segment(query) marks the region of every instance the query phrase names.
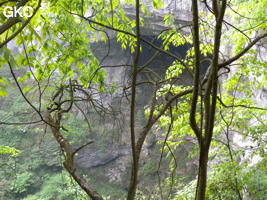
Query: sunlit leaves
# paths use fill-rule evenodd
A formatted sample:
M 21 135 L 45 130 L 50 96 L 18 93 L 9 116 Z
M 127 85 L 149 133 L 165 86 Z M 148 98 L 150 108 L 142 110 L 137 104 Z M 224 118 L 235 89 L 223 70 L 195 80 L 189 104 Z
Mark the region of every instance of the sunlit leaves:
M 159 9 L 163 7 L 164 3 L 164 1 L 162 0 L 153 0 L 153 6 L 157 9 Z
M 173 25 L 175 21 L 175 19 L 173 15 L 171 14 L 166 15 L 164 17 L 164 21 L 166 25 Z
M 169 50 L 170 46 L 172 45 L 177 47 L 191 42 L 190 36 L 185 35 L 178 32 L 175 28 L 172 28 L 162 32 L 162 33 L 157 37 L 163 41 L 164 47 L 163 45 L 164 50 Z
M 228 44 L 230 43 L 233 45 L 235 53 L 239 52 L 246 44 L 250 42 L 249 38 L 255 38 L 253 37 L 263 34 L 261 33 L 266 33 L 267 29 L 266 12 L 267 1 L 257 1 L 253 0 L 243 1 L 236 0 L 231 2 L 230 9 L 227 10 L 227 15 L 229 15 L 231 20 L 230 22 L 234 27 L 230 29 L 224 34 L 228 36 Z M 255 35 L 256 31 L 258 33 Z
M 20 11 L 20 12 L 22 15 L 23 16 L 18 15 L 19 16 L 14 16 L 19 18 L 19 22 L 10 27 L 9 29 L 4 31 L 4 33 L 0 35 L 0 43 L 1 43 L 18 31 L 29 17 L 28 16 L 24 16 L 24 12 L 23 7 Z M 11 18 L 5 16 L 4 13 L 4 9 L 7 7 L 11 7 L 13 8 L 17 6 L 18 2 L 19 1 L 2 1 L 0 2 L 4 4 L 0 6 L 0 22 L 1 26 L 9 22 Z M 26 4 L 24 5 L 33 8 L 33 10 L 36 9 L 39 2 L 39 0 L 30 0 L 25 2 Z M 8 12 L 7 14 L 9 14 Z M 37 12 L 38 14 L 38 11 Z
M 20 153 L 20 151 L 14 148 L 6 146 L 0 145 L 0 155 L 3 154 L 11 154 L 13 156 L 18 155 L 16 154 Z
M 173 65 L 171 65 L 168 69 L 166 73 L 166 77 L 167 79 L 176 78 L 180 75 L 181 75 L 184 69 L 184 67 L 181 63 L 177 62 L 174 62 Z
M 6 82 L 5 78 L 4 78 L 0 76 L 0 98 L 2 96 L 6 96 L 7 95 L 6 88 L 5 87 L 7 83 Z

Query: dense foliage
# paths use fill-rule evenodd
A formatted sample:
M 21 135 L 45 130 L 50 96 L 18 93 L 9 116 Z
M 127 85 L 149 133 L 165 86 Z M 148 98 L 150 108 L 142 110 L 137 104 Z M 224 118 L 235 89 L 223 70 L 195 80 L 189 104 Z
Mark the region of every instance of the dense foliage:
M 267 198 L 266 115 L 266 98 L 260 99 L 258 94 L 265 94 L 267 82 L 266 59 L 261 55 L 266 52 L 267 22 L 267 1 L 243 0 L 202 1 L 192 0 L 191 20 L 182 25 L 177 22 L 175 13 L 164 13 L 161 22 L 163 28 L 152 42 L 143 38 L 142 32 L 155 12 L 165 8 L 169 1 L 157 0 L 150 1 L 88 0 L 44 0 L 0 1 L 0 56 L 0 96 L 1 106 L 0 117 L 1 133 L 0 148 L 1 170 L 0 199 L 48 200 L 57 199 L 85 199 L 89 197 L 95 200 L 127 198 L 127 200 L 140 199 L 166 199 L 183 200 L 187 199 L 208 200 L 254 199 L 262 200 Z M 75 157 L 80 150 L 94 142 L 97 147 L 103 149 L 114 137 L 123 138 L 123 143 L 131 147 L 132 161 L 125 161 L 131 164 L 132 173 L 129 173 L 129 187 L 119 188 L 110 182 L 95 180 L 96 174 L 83 175 L 76 166 Z M 182 145 L 190 149 L 184 160 L 190 159 L 192 165 L 199 160 L 197 177 L 191 177 L 177 172 L 177 157 L 175 153 Z M 110 41 L 114 38 L 125 52 L 131 52 L 133 63 L 118 63 L 106 66 L 105 59 L 110 56 Z M 4 6 L 21 7 L 26 5 L 33 7 L 33 15 L 8 18 L 4 16 Z M 149 143 L 149 139 L 158 141 L 157 150 L 159 159 L 150 159 L 143 163 L 144 143 Z M 104 68 L 116 69 L 118 67 L 127 68 L 129 81 L 108 81 L 109 73 Z M 153 60 L 160 57 L 160 53 L 173 58 L 172 64 L 167 67 L 163 76 L 153 69 L 167 66 L 154 66 Z M 148 95 L 152 97 L 142 109 L 138 110 L 136 104 L 141 101 L 138 91 L 144 83 L 149 89 Z M 155 51 L 154 56 L 141 65 L 140 59 L 145 44 Z M 96 55 L 92 45 L 106 44 L 107 54 L 101 59 Z M 137 186 L 140 176 L 146 176 L 158 182 L 142 188 Z M 172 49 L 183 45 L 189 47 L 184 57 L 171 52 Z M 110 102 L 113 97 L 121 98 L 122 105 L 113 107 Z M 120 126 L 118 116 L 125 119 L 128 128 L 124 132 Z M 126 13 L 130 7 L 135 13 L 133 17 Z M 154 41 L 162 41 L 160 47 Z M 210 66 L 206 71 L 204 62 Z M 140 74 L 147 78 L 142 81 Z M 182 1 L 177 4 L 182 7 Z

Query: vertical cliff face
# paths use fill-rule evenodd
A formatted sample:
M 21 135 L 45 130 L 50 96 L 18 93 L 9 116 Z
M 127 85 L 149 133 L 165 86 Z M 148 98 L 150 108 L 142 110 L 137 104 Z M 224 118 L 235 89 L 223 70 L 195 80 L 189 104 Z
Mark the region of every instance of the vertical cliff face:
M 79 167 L 99 180 L 104 180 L 113 184 L 115 183 L 121 188 L 127 189 L 127 185 L 129 181 L 131 166 L 131 155 L 129 123 L 129 101 L 125 96 L 124 92 L 129 93 L 130 90 L 123 91 L 123 88 L 129 87 L 132 72 L 131 65 L 133 56 L 129 50 L 123 50 L 117 42 L 115 38 L 106 43 L 100 43 L 91 44 L 95 54 L 99 59 L 107 74 L 107 84 L 115 83 L 120 89 L 111 95 L 101 96 L 106 104 L 111 105 L 115 111 L 119 111 L 118 117 L 121 122 L 120 129 L 116 130 L 120 133 L 115 133 L 115 137 L 109 135 L 113 119 L 104 122 L 99 121 L 97 126 L 102 127 L 103 131 L 102 137 L 110 138 L 109 142 L 101 143 L 99 138 L 96 142 L 95 146 L 91 146 L 80 151 L 79 155 L 76 161 Z M 140 184 L 149 185 L 153 186 L 156 182 L 157 175 L 156 171 L 160 157 L 160 150 L 161 146 L 156 144 L 162 133 L 162 132 L 152 128 L 151 134 L 146 141 L 143 149 L 141 165 L 141 180 Z M 137 111 L 136 116 L 137 120 L 136 127 L 137 132 L 140 131 L 144 121 L 144 107 L 150 102 L 152 94 L 151 85 L 140 85 L 137 89 Z M 178 173 L 183 174 L 187 174 L 190 178 L 194 177 L 196 171 L 196 167 L 191 161 L 185 161 L 191 148 L 190 146 L 182 146 L 174 152 L 177 157 L 178 169 Z M 147 68 L 155 72 L 163 78 L 167 69 L 174 60 L 166 54 L 160 54 Z M 140 57 L 140 67 L 144 64 L 153 56 L 156 51 L 146 44 L 142 43 L 142 51 Z M 169 51 L 179 57 L 184 58 L 190 45 L 185 45 L 177 47 L 171 46 Z M 189 85 L 192 84 L 192 79 L 187 72 L 184 72 L 177 84 Z M 142 37 L 160 47 L 163 41 L 158 40 L 156 35 L 143 35 Z M 166 177 L 168 173 L 168 165 L 169 159 L 162 164 L 164 169 L 161 173 Z M 138 82 L 146 81 L 146 75 L 142 73 L 138 76 Z M 203 74 L 206 69 L 208 65 L 203 65 Z
M 191 13 L 191 2 L 186 0 L 177 1 L 169 0 L 164 0 L 164 6 L 160 9 L 155 9 L 151 0 L 146 0 L 144 1 L 143 1 L 149 11 L 150 14 L 148 16 L 142 15 L 144 19 L 144 25 L 141 30 L 141 35 L 157 35 L 167 28 L 165 24 L 163 19 L 166 14 L 171 14 L 174 16 L 175 20 L 175 26 L 178 28 L 187 24 L 191 23 L 192 16 Z M 133 7 L 131 6 L 125 6 L 127 15 L 134 19 L 134 15 L 135 11 Z
M 107 74 L 107 83 L 116 85 L 120 89 L 111 95 L 107 94 L 101 97 L 105 103 L 110 105 L 121 114 L 116 115 L 121 122 L 119 129 L 115 129 L 120 133 L 116 133 L 114 138 L 111 132 L 113 120 L 96 122 L 103 130 L 102 137 L 110 138 L 109 142 L 102 143 L 97 140 L 95 146 L 91 146 L 80 151 L 79 155 L 76 161 L 79 167 L 92 176 L 100 180 L 104 180 L 113 184 L 116 183 L 120 189 L 127 189 L 131 167 L 131 157 L 129 127 L 129 101 L 125 96 L 124 92 L 129 93 L 130 90 L 122 90 L 130 86 L 131 74 L 132 70 L 131 67 L 133 56 L 129 49 L 123 50 L 111 32 L 110 40 L 105 43 L 100 42 L 91 44 L 94 53 L 99 59 Z M 145 21 L 142 30 L 142 37 L 160 48 L 163 42 L 156 38 L 160 32 L 166 28 L 163 22 L 164 14 L 171 12 L 175 14 L 177 26 L 181 26 L 190 23 L 191 18 L 190 13 L 185 7 L 174 6 L 172 0 L 162 10 L 153 10 L 151 4 L 149 8 L 153 11 L 150 16 L 144 16 Z M 140 184 L 144 186 L 156 184 L 157 176 L 156 172 L 158 163 L 160 158 L 160 145 L 156 145 L 157 139 L 162 133 L 152 128 L 151 137 L 148 138 L 144 146 L 140 172 L 141 174 Z M 149 85 L 139 85 L 137 93 L 137 112 L 136 114 L 137 120 L 136 127 L 138 133 L 144 120 L 144 108 L 151 99 L 151 89 Z M 174 153 L 177 157 L 179 173 L 181 174 L 185 173 L 192 177 L 195 175 L 195 166 L 185 160 L 191 147 L 179 147 Z M 164 78 L 165 72 L 174 60 L 166 54 L 161 54 L 147 67 Z M 156 51 L 145 43 L 142 43 L 142 50 L 139 63 L 141 67 L 144 64 L 153 56 Z M 179 57 L 184 58 L 190 46 L 186 45 L 178 47 L 171 46 L 169 51 Z M 192 79 L 185 71 L 181 78 L 180 84 L 189 85 L 192 83 Z M 167 176 L 168 160 L 163 165 L 162 176 Z M 126 12 L 128 16 L 133 17 L 134 7 L 127 7 Z M 146 77 L 144 73 L 138 76 L 138 81 L 145 81 Z
M 126 189 L 130 174 L 131 156 L 129 141 L 129 103 L 128 99 L 124 97 L 123 90 L 119 90 L 111 95 L 102 96 L 105 102 L 113 106 L 116 110 L 120 111 L 120 117 L 123 118 L 119 135 L 119 139 L 109 143 L 83 149 L 80 154 L 77 160 L 78 165 L 93 176 L 97 174 L 100 179 L 106 180 L 112 183 L 116 183 L 122 188 Z M 123 50 L 112 33 L 110 39 L 106 44 L 100 42 L 91 45 L 95 54 L 99 59 L 107 74 L 107 83 L 111 84 L 114 83 L 120 88 L 126 88 L 130 85 L 131 71 L 132 55 L 129 49 Z M 160 47 L 162 43 L 157 39 L 157 35 L 166 28 L 163 22 L 164 15 L 170 13 L 174 15 L 176 20 L 175 22 L 177 27 L 191 23 L 191 14 L 189 1 L 165 1 L 165 7 L 159 10 L 152 9 L 152 5 L 148 6 L 151 12 L 150 16 L 144 16 L 144 27 L 142 27 L 142 37 Z M 151 137 L 146 143 L 143 150 L 144 154 L 140 172 L 144 174 L 141 181 L 147 181 L 147 176 L 152 180 L 155 180 L 156 164 L 158 161 L 159 146 L 155 145 L 157 141 L 157 137 Z M 178 173 L 188 174 L 192 178 L 196 172 L 196 165 L 192 162 L 185 161 L 191 147 L 182 146 L 176 150 L 176 154 L 179 165 Z M 149 102 L 151 95 L 149 86 L 138 86 L 137 116 L 139 116 L 136 129 L 140 129 L 144 115 L 144 107 Z M 149 68 L 159 74 L 160 76 L 164 76 L 166 70 L 173 61 L 173 59 L 161 53 L 156 60 L 150 64 Z M 267 105 L 267 87 L 259 90 L 255 90 L 255 95 L 254 99 L 261 108 Z M 142 44 L 143 49 L 140 58 L 140 65 L 144 64 L 156 51 L 144 44 Z M 181 58 L 184 58 L 186 51 L 191 47 L 188 45 L 177 47 L 171 47 L 170 51 Z M 241 136 L 233 132 L 233 142 L 239 146 L 249 146 L 254 144 L 249 141 L 244 142 Z M 192 84 L 192 80 L 185 71 L 181 77 L 181 84 L 188 85 Z M 134 7 L 126 7 L 126 13 L 133 18 Z M 108 129 L 111 127 L 110 122 L 104 122 L 99 124 L 104 129 Z M 203 75 L 207 68 L 209 63 L 204 63 L 202 70 Z M 266 53 L 266 49 L 263 48 L 259 50 L 259 55 Z M 160 131 L 152 130 L 152 135 L 160 135 Z M 139 81 L 146 80 L 142 73 L 139 77 Z M 231 73 L 223 78 L 228 79 L 234 72 L 234 68 Z M 251 152 L 248 151 L 244 153 L 249 156 Z M 225 47 L 225 54 L 229 52 Z M 165 162 L 165 170 L 168 166 Z M 248 77 L 252 79 L 257 77 Z

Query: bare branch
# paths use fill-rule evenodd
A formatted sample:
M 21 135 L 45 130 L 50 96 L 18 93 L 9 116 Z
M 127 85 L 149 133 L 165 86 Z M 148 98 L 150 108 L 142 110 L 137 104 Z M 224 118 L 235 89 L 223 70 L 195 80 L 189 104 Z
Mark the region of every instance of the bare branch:
M 135 195 L 137 186 L 138 170 L 139 160 L 137 154 L 141 154 L 136 151 L 135 136 L 136 138 L 135 131 L 135 127 L 136 97 L 136 87 L 138 71 L 139 60 L 141 43 L 140 38 L 140 18 L 139 14 L 140 4 L 139 0 L 136 0 L 135 14 L 136 14 L 135 18 L 136 28 L 136 39 L 137 39 L 136 43 L 135 56 L 133 65 L 133 69 L 131 93 L 130 116 L 130 132 L 131 138 L 132 158 L 133 162 L 132 167 L 131 177 L 127 196 L 127 200 L 134 200 Z
M 75 150 L 73 151 L 73 155 L 75 155 L 77 153 L 83 148 L 89 145 L 90 144 L 91 144 L 95 141 L 90 141 L 85 144 L 79 147 Z
M 196 112 L 198 98 L 199 86 L 200 79 L 199 81 L 200 75 L 200 50 L 199 31 L 198 12 L 198 4 L 197 0 L 193 0 L 192 2 L 193 16 L 193 35 L 194 43 L 193 41 L 195 56 L 195 70 L 194 74 L 193 93 L 191 102 L 190 119 L 190 125 L 192 128 L 199 142 L 200 142 L 202 138 L 202 134 L 196 122 L 196 116 L 195 118 Z
M 21 94 L 24 99 L 30 106 L 31 107 L 32 107 L 35 112 L 36 110 L 36 112 L 39 116 L 41 120 L 45 122 L 44 118 L 43 117 L 39 111 L 29 100 L 25 95 L 23 92 L 21 87 L 20 84 L 19 84 L 14 72 L 10 62 L 8 61 L 9 68 L 12 76 Z
M 218 98 L 217 96 L 217 98 L 219 101 L 222 106 L 223 104 L 223 107 L 227 108 L 242 107 L 248 109 L 264 110 L 267 110 L 267 108 L 259 107 L 244 105 L 240 104 L 242 105 L 237 104 L 239 105 L 233 105 L 235 104 L 231 105 L 226 105 L 219 96 Z
M 39 121 L 25 122 L 6 122 L 0 121 L 0 125 L 27 125 L 39 123 L 44 122 L 41 120 L 37 120 Z

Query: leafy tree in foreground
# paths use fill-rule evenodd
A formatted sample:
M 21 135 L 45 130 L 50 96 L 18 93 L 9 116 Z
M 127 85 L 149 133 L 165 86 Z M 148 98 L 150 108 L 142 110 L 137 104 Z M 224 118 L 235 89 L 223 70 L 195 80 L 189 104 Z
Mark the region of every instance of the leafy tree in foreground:
M 122 47 L 131 49 L 134 53 L 133 64 L 124 66 L 131 67 L 131 84 L 125 88 L 131 91 L 130 108 L 130 139 L 132 150 L 132 170 L 127 199 L 134 200 L 136 195 L 140 159 L 144 142 L 151 129 L 157 122 L 165 117 L 170 118 L 165 120 L 168 128 L 165 145 L 169 136 L 175 138 L 175 134 L 180 138 L 179 134 L 190 135 L 196 139 L 199 150 L 199 168 L 195 200 L 206 200 L 207 172 L 210 148 L 215 136 L 214 128 L 219 117 L 220 106 L 233 108 L 238 107 L 252 108 L 254 104 L 246 99 L 239 104 L 235 103 L 235 92 L 240 80 L 235 73 L 223 90 L 219 90 L 219 79 L 222 73 L 229 73 L 237 65 L 241 65 L 239 73 L 247 73 L 247 78 L 256 71 L 264 71 L 265 63 L 256 58 L 257 51 L 250 49 L 266 37 L 266 1 L 232 1 L 222 0 L 202 1 L 192 0 L 192 22 L 183 27 L 173 24 L 173 15 L 168 15 L 164 17 L 167 28 L 160 36 L 163 41 L 163 46 L 158 46 L 144 39 L 141 34 L 143 25 L 141 14 L 146 11 L 145 3 L 138 0 L 124 2 L 135 7 L 135 19 L 133 20 L 126 16 L 122 4 L 118 1 L 112 0 L 108 2 L 95 0 L 88 0 L 74 1 L 70 4 L 68 0 L 50 1 L 10 1 L 4 1 L 1 5 L 11 5 L 19 7 L 29 4 L 35 8 L 33 16 L 29 18 L 17 17 L 6 20 L 4 16 L 0 16 L 4 23 L 0 26 L 1 40 L 0 44 L 2 57 L 1 59 L 2 67 L 9 70 L 12 77 L 22 96 L 36 114 L 37 120 L 20 123 L 44 123 L 51 128 L 52 133 L 65 155 L 64 167 L 89 197 L 95 200 L 104 199 L 86 180 L 78 171 L 74 162 L 74 157 L 83 147 L 92 143 L 92 140 L 75 149 L 64 133 L 70 134 L 64 125 L 64 116 L 73 110 L 75 106 L 79 109 L 79 102 L 87 102 L 98 114 L 106 116 L 112 115 L 112 111 L 95 96 L 112 90 L 106 83 L 102 63 L 96 59 L 90 47 L 90 43 L 99 39 L 109 42 L 109 36 L 107 30 L 114 32 Z M 136 104 L 138 100 L 137 87 L 141 84 L 149 84 L 153 95 L 146 111 L 147 119 L 141 131 L 136 132 Z M 151 71 L 148 67 L 159 54 L 166 54 L 175 60 L 168 69 L 164 78 Z M 141 41 L 157 51 L 144 65 L 140 66 Z M 178 46 L 186 43 L 191 45 L 185 59 L 167 51 L 170 44 Z M 186 70 L 191 77 L 191 86 L 178 86 L 179 75 Z M 265 75 L 260 82 L 250 82 L 250 79 L 242 80 L 242 84 L 261 89 L 266 81 Z M 201 76 L 202 61 L 204 63 L 203 55 L 208 56 L 210 65 L 205 76 Z M 151 73 L 151 77 L 144 83 L 140 82 L 138 78 L 142 72 Z M 240 88 L 240 94 L 250 98 L 251 88 Z M 1 76 L 1 94 L 5 95 L 6 78 Z M 8 44 L 12 40 L 16 43 L 18 54 L 11 51 Z M 230 57 L 222 52 L 222 45 L 233 49 Z M 158 9 L 163 5 L 163 1 L 152 0 L 154 7 Z M 228 118 L 223 120 L 228 128 L 232 121 Z M 199 3 L 204 4 L 205 11 L 199 9 Z M 232 109 L 232 117 L 238 111 Z M 31 88 L 32 80 L 37 87 Z M 12 124 L 12 122 L 6 122 L 0 124 Z M 229 154 L 232 147 L 228 145 Z M 188 34 L 182 34 L 181 30 L 185 31 Z M 252 12 L 255 7 L 257 11 Z

